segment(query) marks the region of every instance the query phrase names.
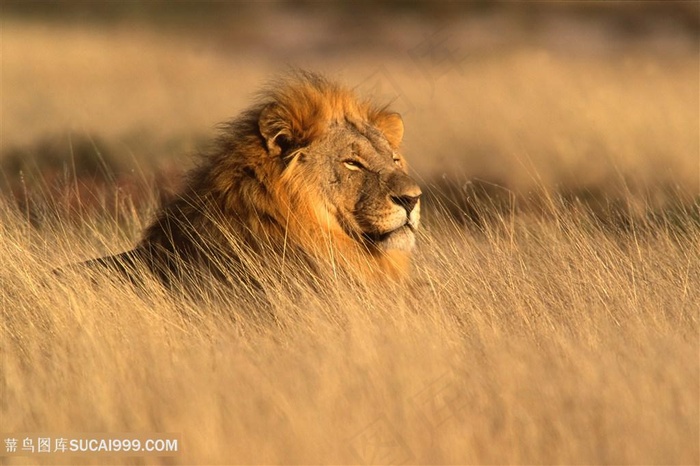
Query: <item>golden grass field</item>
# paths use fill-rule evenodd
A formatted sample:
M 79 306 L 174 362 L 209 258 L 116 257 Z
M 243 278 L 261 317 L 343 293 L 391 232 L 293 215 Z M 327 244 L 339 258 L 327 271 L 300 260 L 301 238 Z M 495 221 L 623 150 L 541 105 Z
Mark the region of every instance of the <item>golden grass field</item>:
M 261 266 L 267 289 L 265 310 L 251 298 L 220 291 L 194 301 L 150 283 L 137 290 L 104 273 L 58 280 L 49 272 L 57 266 L 130 248 L 156 208 L 164 184 L 189 163 L 188 153 L 214 134 L 213 126 L 243 110 L 260 84 L 287 65 L 249 49 L 228 48 L 155 31 L 3 20 L 2 143 L 0 217 L 1 362 L 0 433 L 176 433 L 181 449 L 175 457 L 33 457 L 0 459 L 5 464 L 318 464 L 496 464 L 700 464 L 700 211 L 699 100 L 697 43 L 674 36 L 658 42 L 615 42 L 615 51 L 572 48 L 554 41 L 525 41 L 482 55 L 469 48 L 471 29 L 447 28 L 430 55 L 396 53 L 426 47 L 424 30 L 408 22 L 411 33 L 396 39 L 395 49 L 340 54 L 300 53 L 287 63 L 321 70 L 378 97 L 393 98 L 406 123 L 405 153 L 426 193 L 413 281 L 386 289 L 364 288 L 329 278 L 329 287 L 318 294 Z M 51 140 L 52 160 L 41 151 L 41 140 Z M 77 140 L 94 142 L 76 153 Z

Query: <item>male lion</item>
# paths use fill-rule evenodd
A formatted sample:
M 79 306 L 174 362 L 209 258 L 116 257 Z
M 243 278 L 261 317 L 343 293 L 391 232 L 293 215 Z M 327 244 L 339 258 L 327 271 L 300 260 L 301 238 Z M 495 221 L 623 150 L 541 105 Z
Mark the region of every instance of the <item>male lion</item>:
M 361 278 L 374 280 L 380 276 L 399 278 L 406 276 L 419 222 L 421 189 L 408 174 L 405 160 L 398 152 L 403 134 L 403 124 L 400 115 L 356 97 L 352 91 L 310 72 L 296 72 L 276 82 L 262 93 L 258 103 L 224 126 L 215 148 L 189 175 L 185 188 L 175 199 L 163 206 L 134 250 L 90 261 L 131 274 L 138 265 L 145 266 L 166 282 L 201 273 L 238 281 L 246 272 L 241 256 L 252 254 L 266 262 L 300 260 L 313 270 L 326 265 Z

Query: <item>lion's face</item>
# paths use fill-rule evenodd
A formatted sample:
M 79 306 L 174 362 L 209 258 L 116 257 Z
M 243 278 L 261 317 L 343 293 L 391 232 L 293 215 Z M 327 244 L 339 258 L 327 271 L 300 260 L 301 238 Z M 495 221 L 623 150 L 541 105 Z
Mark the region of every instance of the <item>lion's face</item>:
M 360 246 L 359 251 L 372 253 L 379 259 L 380 267 L 403 274 L 415 242 L 415 232 L 419 223 L 421 189 L 408 174 L 405 161 L 398 151 L 403 135 L 403 122 L 398 114 L 358 100 L 352 92 L 330 83 L 316 76 L 303 75 L 301 82 L 285 88 L 259 113 L 258 128 L 265 144 L 266 160 L 272 162 L 266 179 L 280 179 L 280 189 L 275 190 L 278 205 L 288 206 L 279 214 L 286 228 L 304 248 L 310 247 L 324 255 L 335 248 L 357 258 L 355 245 Z
M 415 232 L 419 224 L 421 190 L 412 178 L 408 176 L 405 160 L 392 146 L 383 132 L 368 122 L 333 122 L 324 134 L 299 151 L 295 169 L 303 173 L 302 178 L 308 181 L 309 185 L 319 187 L 319 196 L 324 202 L 326 211 L 336 220 L 346 234 L 372 250 L 386 251 L 395 250 L 410 251 L 415 243 Z M 401 124 L 400 118 L 396 114 L 394 124 Z

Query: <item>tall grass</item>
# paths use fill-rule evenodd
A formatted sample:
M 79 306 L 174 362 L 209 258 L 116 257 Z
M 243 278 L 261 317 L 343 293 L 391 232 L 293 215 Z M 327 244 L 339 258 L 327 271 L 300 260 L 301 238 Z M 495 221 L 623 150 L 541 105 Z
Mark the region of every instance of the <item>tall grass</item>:
M 553 206 L 549 217 L 502 214 L 473 232 L 435 213 L 421 235 L 413 282 L 379 290 L 329 278 L 329 287 L 316 293 L 293 281 L 281 284 L 276 270 L 261 268 L 258 277 L 267 284 L 265 312 L 258 301 L 224 289 L 193 301 L 149 282 L 138 290 L 107 274 L 71 276 L 58 281 L 49 272 L 53 265 L 105 252 L 101 243 L 126 246 L 123 230 L 97 222 L 61 230 L 30 231 L 21 215 L 3 203 L 0 241 L 2 298 L 3 432 L 180 432 L 181 450 L 176 463 L 371 463 L 375 462 L 542 463 L 697 463 L 700 459 L 698 443 L 698 329 L 700 225 L 693 210 L 618 230 L 599 224 L 594 216 Z

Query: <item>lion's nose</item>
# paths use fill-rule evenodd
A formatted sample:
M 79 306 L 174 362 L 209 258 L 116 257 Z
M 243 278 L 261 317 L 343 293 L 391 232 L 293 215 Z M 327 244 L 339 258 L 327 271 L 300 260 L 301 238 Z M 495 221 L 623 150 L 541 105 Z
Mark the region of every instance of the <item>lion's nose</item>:
M 417 204 L 422 193 L 417 187 L 409 193 L 405 193 L 400 195 L 392 195 L 391 199 L 395 204 L 399 205 L 404 208 L 409 215 Z

